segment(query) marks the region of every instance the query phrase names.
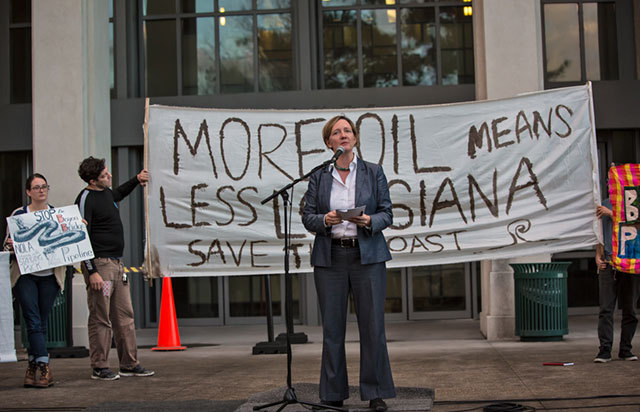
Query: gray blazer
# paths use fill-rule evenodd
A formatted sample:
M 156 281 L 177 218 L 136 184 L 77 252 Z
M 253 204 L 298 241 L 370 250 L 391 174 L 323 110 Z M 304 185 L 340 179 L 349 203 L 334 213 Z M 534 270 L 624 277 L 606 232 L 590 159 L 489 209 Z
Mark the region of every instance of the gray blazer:
M 358 159 L 357 163 L 356 184 L 356 194 L 355 207 L 365 205 L 365 213 L 371 217 L 371 229 L 358 227 L 357 232 L 362 264 L 367 264 L 383 262 L 391 259 L 391 254 L 381 231 L 392 224 L 393 217 L 392 208 L 387 181 L 381 166 Z M 330 211 L 330 198 L 333 179 L 330 166 L 319 170 L 310 176 L 307 192 L 305 194 L 302 220 L 306 229 L 315 233 L 315 238 L 310 262 L 313 266 L 326 267 L 331 267 L 331 227 L 324 227 L 324 215 Z

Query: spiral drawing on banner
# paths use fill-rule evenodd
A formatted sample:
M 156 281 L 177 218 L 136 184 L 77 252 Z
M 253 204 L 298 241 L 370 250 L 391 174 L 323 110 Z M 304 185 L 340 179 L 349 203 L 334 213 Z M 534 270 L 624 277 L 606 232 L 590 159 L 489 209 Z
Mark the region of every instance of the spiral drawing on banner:
M 80 230 L 71 230 L 55 233 L 58 228 L 58 224 L 51 220 L 44 221 L 36 224 L 30 227 L 26 227 L 24 223 L 18 218 L 16 222 L 19 228 L 18 232 L 11 234 L 15 242 L 27 242 L 39 235 L 37 240 L 39 245 L 44 248 L 43 251 L 46 256 L 51 253 L 56 249 L 69 244 L 76 243 L 85 239 L 85 233 Z
M 513 241 L 510 245 L 514 245 L 518 243 L 518 239 L 524 242 L 528 242 L 529 241 L 520 235 L 527 233 L 531 228 L 531 221 L 527 219 L 520 219 L 511 222 L 507 226 L 507 231 L 511 237 Z
M 507 225 L 506 230 L 512 240 L 510 244 L 502 246 L 492 248 L 489 250 L 494 250 L 504 248 L 522 243 L 549 242 L 547 241 L 557 240 L 557 238 L 549 239 L 540 239 L 532 241 L 522 236 L 531 230 L 532 224 L 529 219 L 519 219 L 511 222 Z

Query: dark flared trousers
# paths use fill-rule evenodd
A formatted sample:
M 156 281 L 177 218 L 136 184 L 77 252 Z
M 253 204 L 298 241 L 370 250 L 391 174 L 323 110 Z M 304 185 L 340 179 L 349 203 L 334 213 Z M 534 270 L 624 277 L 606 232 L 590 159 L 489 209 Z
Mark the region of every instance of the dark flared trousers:
M 384 263 L 361 265 L 359 248 L 344 248 L 333 245 L 332 250 L 332 264 L 331 268 L 314 267 L 314 277 L 321 310 L 323 329 L 323 348 L 319 394 L 321 400 L 332 401 L 343 400 L 349 398 L 345 347 L 348 295 L 351 290 L 358 322 L 360 341 L 360 392 L 361 400 L 369 400 L 377 398 L 392 398 L 396 396 L 387 350 L 384 321 L 384 310 L 386 290 L 386 268 Z

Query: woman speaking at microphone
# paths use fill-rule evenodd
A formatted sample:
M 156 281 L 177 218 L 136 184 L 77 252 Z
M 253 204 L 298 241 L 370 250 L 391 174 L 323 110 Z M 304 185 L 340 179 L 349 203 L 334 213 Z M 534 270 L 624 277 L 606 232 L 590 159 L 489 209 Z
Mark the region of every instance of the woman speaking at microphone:
M 352 121 L 341 114 L 332 118 L 323 126 L 322 135 L 326 146 L 334 152 L 344 149 L 333 165 L 319 170 L 310 176 L 303 212 L 303 223 L 306 229 L 315 233 L 311 263 L 314 267 L 314 278 L 321 310 L 323 329 L 323 349 L 319 392 L 321 404 L 340 408 L 349 395 L 345 350 L 345 339 L 348 296 L 351 291 L 358 321 L 360 340 L 360 400 L 369 401 L 369 409 L 382 412 L 388 409 L 383 399 L 396 397 L 389 361 L 384 326 L 384 310 L 386 290 L 386 261 L 392 258 L 382 231 L 392 223 L 392 209 L 386 177 L 381 166 L 358 159 L 354 151 L 359 137 Z M 359 207 L 364 205 L 364 213 L 344 220 L 337 211 Z

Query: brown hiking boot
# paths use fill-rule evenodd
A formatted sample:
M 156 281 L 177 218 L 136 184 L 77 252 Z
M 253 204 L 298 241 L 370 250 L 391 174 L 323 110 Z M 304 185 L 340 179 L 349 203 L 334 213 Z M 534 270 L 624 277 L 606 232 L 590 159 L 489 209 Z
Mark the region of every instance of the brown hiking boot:
M 35 382 L 37 366 L 35 361 L 29 361 L 24 381 L 24 387 L 31 387 L 35 386 L 36 382 L 36 380 Z
M 40 375 L 39 379 L 35 385 L 38 388 L 46 388 L 53 385 L 54 383 L 52 375 L 51 370 L 48 363 L 37 362 L 39 363 L 37 365 L 40 370 Z

